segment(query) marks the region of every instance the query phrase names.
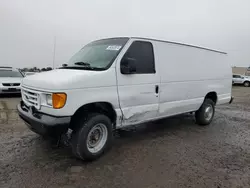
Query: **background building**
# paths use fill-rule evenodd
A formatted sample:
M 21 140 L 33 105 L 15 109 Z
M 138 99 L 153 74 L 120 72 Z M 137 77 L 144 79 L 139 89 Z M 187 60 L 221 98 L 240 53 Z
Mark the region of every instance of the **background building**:
M 232 66 L 232 70 L 233 74 L 238 74 L 250 76 L 250 67 L 238 67 L 234 66 L 233 68 Z

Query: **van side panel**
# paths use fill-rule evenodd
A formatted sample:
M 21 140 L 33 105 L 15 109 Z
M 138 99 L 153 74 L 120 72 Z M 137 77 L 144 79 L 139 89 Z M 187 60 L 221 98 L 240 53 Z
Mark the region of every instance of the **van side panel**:
M 158 64 L 161 76 L 160 85 L 160 99 L 159 116 L 169 116 L 198 110 L 202 103 L 207 93 L 215 91 L 218 97 L 217 104 L 221 104 L 229 102 L 231 97 L 232 72 L 229 63 L 227 63 L 227 55 L 224 54 L 198 48 L 180 45 L 155 41 L 153 42 L 155 53 L 155 59 Z

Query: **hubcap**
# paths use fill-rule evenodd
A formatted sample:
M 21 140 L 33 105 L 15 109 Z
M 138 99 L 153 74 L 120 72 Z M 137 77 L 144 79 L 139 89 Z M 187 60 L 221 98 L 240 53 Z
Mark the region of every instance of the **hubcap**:
M 213 115 L 213 109 L 212 105 L 208 105 L 205 109 L 205 113 L 204 116 L 206 121 L 210 121 Z
M 245 82 L 244 86 L 245 85 L 247 87 L 249 87 L 249 82 Z
M 92 153 L 96 153 L 100 151 L 104 146 L 106 143 L 108 135 L 107 127 L 104 124 L 100 123 L 101 124 L 96 124 L 89 132 L 87 138 L 87 146 L 88 150 Z

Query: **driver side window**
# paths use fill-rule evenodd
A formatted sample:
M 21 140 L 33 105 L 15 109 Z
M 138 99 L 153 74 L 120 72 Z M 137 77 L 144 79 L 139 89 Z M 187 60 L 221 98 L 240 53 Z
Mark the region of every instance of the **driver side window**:
M 241 78 L 241 76 L 237 75 L 233 75 L 233 78 Z
M 136 69 L 135 74 L 154 74 L 155 72 L 155 64 L 154 57 L 153 46 L 150 42 L 140 41 L 137 41 L 133 42 L 125 54 L 123 58 L 128 59 L 133 59 L 135 62 Z

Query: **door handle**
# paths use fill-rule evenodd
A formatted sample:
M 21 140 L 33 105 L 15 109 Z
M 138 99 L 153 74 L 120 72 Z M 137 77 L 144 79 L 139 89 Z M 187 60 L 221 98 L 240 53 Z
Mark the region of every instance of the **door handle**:
M 157 85 L 155 85 L 155 93 L 158 94 L 159 92 L 159 86 Z

